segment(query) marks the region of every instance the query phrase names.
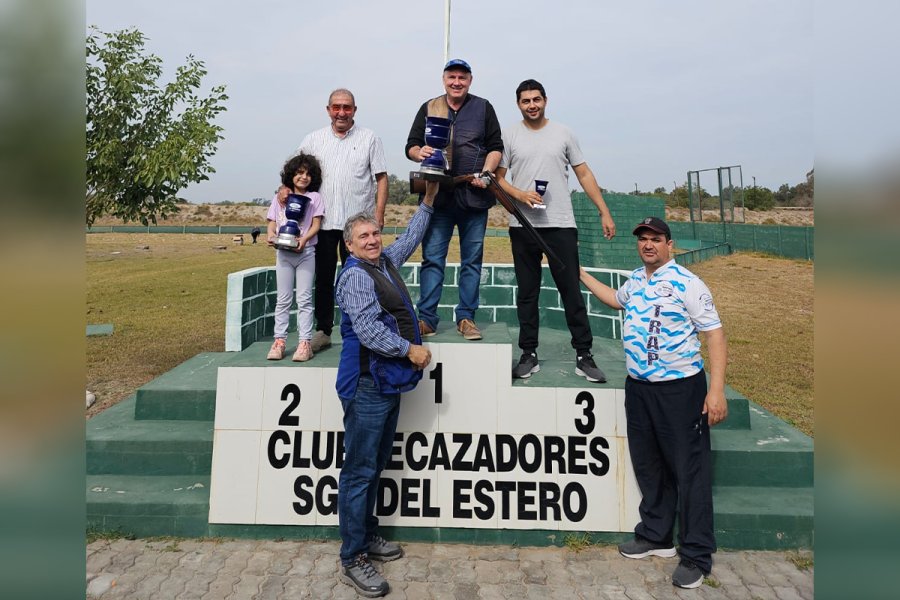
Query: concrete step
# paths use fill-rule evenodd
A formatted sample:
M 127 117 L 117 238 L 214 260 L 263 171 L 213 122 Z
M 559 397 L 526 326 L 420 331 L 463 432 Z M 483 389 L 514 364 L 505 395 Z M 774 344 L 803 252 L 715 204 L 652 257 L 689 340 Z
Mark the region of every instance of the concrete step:
M 103 531 L 117 531 L 143 537 L 166 535 L 190 537 L 203 537 L 208 536 L 209 476 L 188 475 L 146 476 L 122 475 L 88 475 L 86 479 L 86 511 L 88 527 Z
M 182 421 L 138 420 L 134 418 L 135 398 L 131 397 L 89 420 L 86 427 L 86 465 L 88 474 L 125 474 L 148 475 L 191 474 L 210 475 L 214 424 L 210 421 Z
M 814 489 L 810 487 L 768 487 L 718 486 L 713 489 L 714 501 L 714 519 L 718 547 L 725 549 L 749 549 L 772 550 L 794 548 L 814 548 Z
M 225 363 L 229 357 L 229 353 L 200 353 L 141 387 L 137 392 L 134 415 L 137 420 L 184 420 L 213 421 L 215 412 L 215 392 L 218 367 Z
M 717 426 L 712 429 L 711 443 L 713 451 L 713 479 L 716 485 L 725 486 L 784 487 L 805 487 L 814 485 L 814 444 L 812 438 L 795 429 L 762 407 L 749 402 L 750 429 L 730 430 L 722 429 Z

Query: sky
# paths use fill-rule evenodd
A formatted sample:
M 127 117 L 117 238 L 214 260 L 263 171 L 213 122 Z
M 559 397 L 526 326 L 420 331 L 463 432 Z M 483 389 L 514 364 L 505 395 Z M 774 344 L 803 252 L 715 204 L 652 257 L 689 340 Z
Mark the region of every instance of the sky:
M 515 103 L 515 87 L 528 77 L 541 81 L 547 92 L 547 116 L 573 129 L 589 166 L 604 189 L 624 192 L 682 185 L 688 171 L 741 164 L 744 184 L 770 187 L 803 182 L 814 161 L 813 102 L 813 1 L 711 0 L 612 2 L 605 0 L 571 0 L 553 2 L 452 0 L 449 58 L 461 57 L 473 65 L 472 93 L 490 100 L 503 127 L 522 119 Z M 224 129 L 208 180 L 186 188 L 180 195 L 192 202 L 248 201 L 273 194 L 281 166 L 307 133 L 330 124 L 325 109 L 330 91 L 343 86 L 354 92 L 358 108 L 356 124 L 374 130 L 383 141 L 388 171 L 404 180 L 417 166 L 402 153 L 411 122 L 421 103 L 444 92 L 441 82 L 444 53 L 444 0 L 346 0 L 340 3 L 269 0 L 256 1 L 86 0 L 86 23 L 107 32 L 135 26 L 149 38 L 146 50 L 164 59 L 166 82 L 190 53 L 206 63 L 205 90 L 223 83 L 230 100 L 216 122 Z M 701 178 L 702 187 L 715 190 L 715 172 Z

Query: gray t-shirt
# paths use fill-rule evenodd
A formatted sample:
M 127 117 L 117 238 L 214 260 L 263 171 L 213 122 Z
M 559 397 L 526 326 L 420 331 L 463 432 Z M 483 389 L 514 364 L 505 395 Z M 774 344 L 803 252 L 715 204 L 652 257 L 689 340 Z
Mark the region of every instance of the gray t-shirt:
M 521 211 L 535 227 L 576 227 L 568 182 L 569 166 L 577 166 L 585 162 L 581 149 L 572 131 L 564 125 L 549 121 L 539 130 L 531 130 L 521 120 L 514 125 L 504 128 L 502 134 L 504 149 L 500 165 L 508 170 L 507 177 L 515 187 L 524 190 L 534 190 L 536 179 L 549 181 L 543 199 L 546 209 L 535 209 L 519 203 Z M 508 220 L 511 227 L 522 226 L 512 214 Z

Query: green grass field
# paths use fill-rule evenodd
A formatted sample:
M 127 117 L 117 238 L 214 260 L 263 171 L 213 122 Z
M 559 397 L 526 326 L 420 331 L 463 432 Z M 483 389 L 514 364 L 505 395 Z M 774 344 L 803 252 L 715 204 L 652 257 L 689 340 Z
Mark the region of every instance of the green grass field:
M 229 235 L 177 234 L 91 234 L 86 236 L 87 324 L 113 323 L 115 331 L 110 337 L 88 337 L 86 386 L 97 395 L 97 402 L 88 412 L 89 417 L 131 395 L 138 387 L 200 352 L 224 350 L 226 275 L 247 268 L 274 264 L 273 250 L 263 244 L 234 246 Z M 729 339 L 729 361 L 727 383 L 808 434 L 813 435 L 813 267 L 812 263 L 747 254 L 737 254 L 695 265 L 691 269 L 705 279 L 713 293 Z M 508 238 L 486 238 L 485 263 L 512 263 Z M 449 262 L 458 262 L 458 248 L 451 246 Z M 410 260 L 419 261 L 418 253 Z

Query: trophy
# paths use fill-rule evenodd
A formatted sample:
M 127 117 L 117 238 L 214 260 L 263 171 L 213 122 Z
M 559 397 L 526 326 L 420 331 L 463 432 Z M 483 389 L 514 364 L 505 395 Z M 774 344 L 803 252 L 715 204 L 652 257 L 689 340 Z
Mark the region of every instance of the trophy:
M 283 250 L 295 250 L 299 245 L 298 237 L 302 234 L 299 222 L 303 220 L 306 210 L 310 201 L 309 197 L 302 195 L 289 193 L 286 202 L 285 215 L 287 222 L 279 228 L 277 237 L 273 243 L 276 248 Z
M 548 181 L 544 180 L 535 180 L 535 191 L 543 198 L 547 188 Z M 537 209 L 546 209 L 546 204 L 535 204 L 530 207 Z
M 442 181 L 446 180 L 449 166 L 444 150 L 450 142 L 451 122 L 448 118 L 427 116 L 425 127 L 425 144 L 435 149 L 433 154 L 422 161 L 420 171 L 424 179 Z

